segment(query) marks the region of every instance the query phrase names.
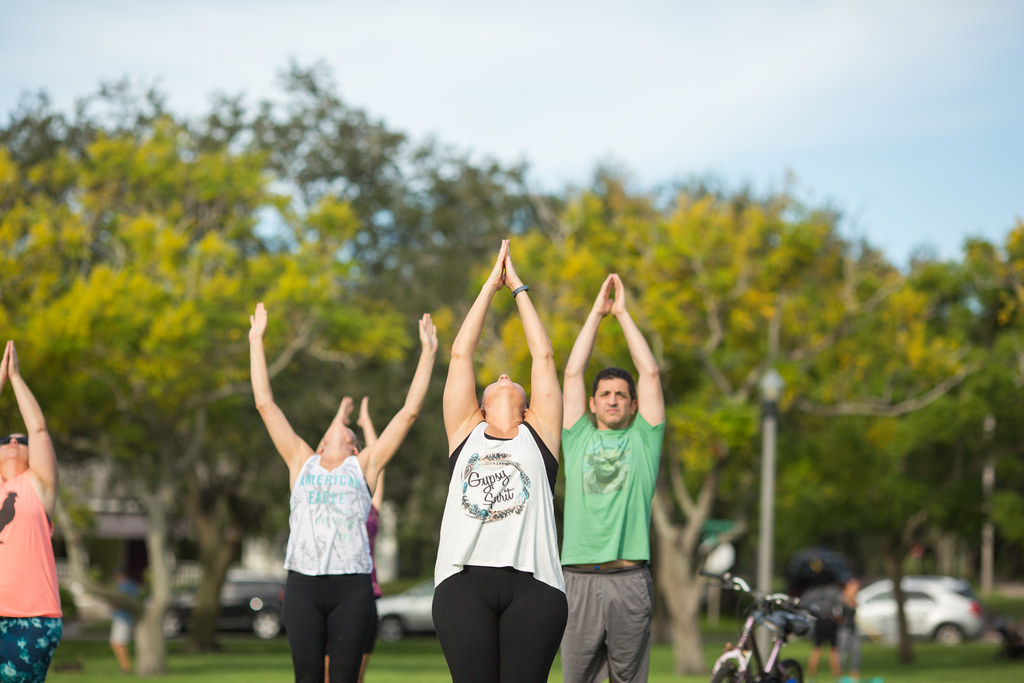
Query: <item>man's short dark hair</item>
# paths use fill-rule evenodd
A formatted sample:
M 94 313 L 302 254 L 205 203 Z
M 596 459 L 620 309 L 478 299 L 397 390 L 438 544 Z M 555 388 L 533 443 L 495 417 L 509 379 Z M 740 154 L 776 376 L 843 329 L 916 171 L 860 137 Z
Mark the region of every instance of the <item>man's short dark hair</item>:
M 615 367 L 607 367 L 600 371 L 596 376 L 592 384 L 592 396 L 596 396 L 598 385 L 600 381 L 611 378 L 625 380 L 628 386 L 631 400 L 636 400 L 636 387 L 634 378 L 629 372 L 621 368 Z

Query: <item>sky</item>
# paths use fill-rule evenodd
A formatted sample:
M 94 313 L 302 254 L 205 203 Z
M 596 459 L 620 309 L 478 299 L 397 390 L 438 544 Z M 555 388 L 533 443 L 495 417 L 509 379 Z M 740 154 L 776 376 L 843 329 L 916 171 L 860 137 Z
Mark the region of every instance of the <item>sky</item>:
M 842 212 L 841 233 L 851 239 L 863 239 L 903 266 L 918 248 L 941 258 L 958 259 L 965 239 L 976 235 L 1001 244 L 1024 212 L 1024 3 L 1017 0 L 631 0 L 557 0 L 496 3 L 465 0 L 330 0 L 33 0 L 0 0 L 0 121 L 6 122 L 24 92 L 44 90 L 62 110 L 106 81 L 125 78 L 160 88 L 172 112 L 189 117 L 207 111 L 214 93 L 245 94 L 248 101 L 279 96 L 278 77 L 292 63 L 327 66 L 344 101 L 419 141 L 430 136 L 480 158 L 530 162 L 530 184 L 548 192 L 587 185 L 599 163 L 628 170 L 633 188 L 640 191 L 681 180 L 711 177 L 726 188 L 773 192 L 790 186 L 809 205 L 827 205 Z

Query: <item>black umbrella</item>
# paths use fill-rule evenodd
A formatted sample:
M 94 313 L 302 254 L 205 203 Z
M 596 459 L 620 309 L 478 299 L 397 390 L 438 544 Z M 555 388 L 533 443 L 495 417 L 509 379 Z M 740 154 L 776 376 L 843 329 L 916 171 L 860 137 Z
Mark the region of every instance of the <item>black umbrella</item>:
M 825 548 L 814 547 L 799 550 L 791 557 L 787 566 L 786 575 L 789 585 L 789 592 L 799 594 L 809 587 L 835 583 L 843 584 L 851 578 L 853 574 L 846 559 L 841 553 Z

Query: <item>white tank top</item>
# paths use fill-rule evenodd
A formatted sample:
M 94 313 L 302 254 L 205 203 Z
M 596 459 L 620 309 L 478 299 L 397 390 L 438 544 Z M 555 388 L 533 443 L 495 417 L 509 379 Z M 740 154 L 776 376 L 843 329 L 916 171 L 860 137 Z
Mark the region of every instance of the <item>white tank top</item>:
M 371 504 L 371 496 L 357 458 L 349 457 L 333 470 L 327 470 L 320 465 L 320 455 L 314 454 L 304 464 L 295 482 L 290 498 L 289 535 L 284 565 L 286 569 L 313 576 L 326 575 L 371 573 L 372 565 L 366 522 Z
M 434 581 L 436 586 L 466 566 L 510 567 L 533 574 L 538 580 L 564 592 L 564 581 L 559 557 L 552 493 L 542 453 L 528 426 L 520 425 L 517 436 L 511 439 L 495 439 L 485 436 L 486 422 L 481 422 L 473 430 L 458 454 L 450 484 L 442 521 Z

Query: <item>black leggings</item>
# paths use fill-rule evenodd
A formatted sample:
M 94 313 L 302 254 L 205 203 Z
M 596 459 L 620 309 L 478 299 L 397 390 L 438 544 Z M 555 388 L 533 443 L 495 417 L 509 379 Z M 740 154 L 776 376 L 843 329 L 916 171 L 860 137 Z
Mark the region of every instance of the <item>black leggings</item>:
M 377 638 L 379 627 L 379 622 L 378 613 L 376 607 L 376 602 L 377 598 L 375 596 L 374 603 L 374 608 L 372 618 L 372 622 L 369 628 L 367 640 L 364 646 L 364 655 L 372 654 Z
M 546 682 L 566 625 L 568 609 L 565 593 L 536 579 L 530 574 L 507 567 L 501 568 L 471 566 L 446 579 L 436 588 L 432 606 L 433 621 L 454 683 L 541 683 Z
M 310 576 L 290 571 L 287 578 L 284 604 L 284 621 L 291 652 L 296 683 L 324 683 L 324 655 L 330 655 L 330 683 L 340 683 L 358 680 L 358 673 L 375 612 L 375 603 L 369 574 L 357 574 Z

